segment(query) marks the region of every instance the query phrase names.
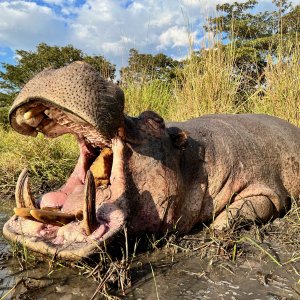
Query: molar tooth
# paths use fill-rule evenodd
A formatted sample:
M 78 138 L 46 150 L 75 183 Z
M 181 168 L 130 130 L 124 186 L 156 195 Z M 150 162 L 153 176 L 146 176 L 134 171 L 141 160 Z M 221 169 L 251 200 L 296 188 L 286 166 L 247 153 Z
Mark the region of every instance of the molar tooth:
M 44 112 L 46 116 L 51 117 L 51 111 L 48 107 L 48 109 L 44 110 Z
M 62 226 L 67 224 L 75 220 L 76 219 L 74 214 L 65 213 L 61 212 L 53 211 L 48 211 L 40 209 L 32 209 L 34 210 L 30 210 L 30 215 L 35 219 L 40 222 L 57 226 Z
M 58 123 L 53 120 L 46 119 L 42 121 L 37 128 L 39 130 L 44 131 L 48 131 L 52 129 L 52 128 Z
M 88 170 L 86 175 L 84 191 L 84 199 L 83 218 L 82 225 L 85 230 L 87 235 L 91 234 L 95 228 L 96 222 L 96 211 L 95 207 L 96 203 L 95 204 L 96 191 L 94 179 L 92 172 Z

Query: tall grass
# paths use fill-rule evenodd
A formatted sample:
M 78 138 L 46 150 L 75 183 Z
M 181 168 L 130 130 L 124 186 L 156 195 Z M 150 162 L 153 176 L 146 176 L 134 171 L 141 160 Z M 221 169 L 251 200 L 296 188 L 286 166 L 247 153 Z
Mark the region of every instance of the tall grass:
M 286 120 L 300 127 L 300 44 L 294 44 L 287 48 L 287 55 L 285 55 L 285 59 L 282 58 L 281 51 L 279 51 L 277 56 L 268 58 L 268 63 L 264 72 L 266 79 L 265 87 L 261 88 L 263 93 L 255 93 L 249 102 L 252 104 L 252 113 L 264 113 L 274 115 Z
M 155 80 L 147 81 L 143 83 L 127 82 L 126 86 L 124 86 L 125 98 L 125 112 L 132 116 L 136 116 L 142 112 L 146 110 L 152 110 L 157 112 L 163 116 L 167 117 L 169 113 L 169 108 L 171 104 L 173 88 L 172 84 L 156 79 Z
M 234 58 L 230 53 L 226 53 L 221 47 L 202 51 L 200 60 L 197 56 L 192 56 L 182 70 L 179 71 L 180 76 L 174 88 L 174 100 L 170 108 L 170 118 L 181 121 L 188 119 L 211 113 L 232 113 L 236 112 L 237 94 L 240 84 L 240 77 L 234 74 L 233 65 Z
M 300 47 L 298 41 L 292 43 L 290 47 L 279 48 L 277 52 L 268 58 L 267 64 L 263 72 L 265 83 L 249 87 L 245 86 L 245 82 L 249 81 L 242 73 L 238 73 L 235 67 L 235 49 L 226 52 L 221 45 L 201 52 L 201 59 L 194 54 L 188 59 L 183 68 L 177 69 L 178 78 L 171 83 L 155 80 L 142 83 L 129 82 L 123 87 L 126 99 L 126 113 L 135 116 L 145 110 L 153 110 L 159 113 L 167 120 L 181 121 L 211 113 L 263 113 L 278 116 L 300 127 Z

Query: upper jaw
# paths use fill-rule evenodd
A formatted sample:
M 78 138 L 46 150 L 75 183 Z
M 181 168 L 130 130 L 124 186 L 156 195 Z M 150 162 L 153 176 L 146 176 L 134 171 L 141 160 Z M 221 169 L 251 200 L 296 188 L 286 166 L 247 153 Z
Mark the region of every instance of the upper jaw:
M 85 123 L 90 125 L 103 134 L 106 138 L 110 139 L 114 137 L 119 127 L 122 126 L 124 105 L 124 94 L 120 87 L 113 83 L 103 79 L 100 74 L 89 64 L 82 62 L 74 62 L 64 67 L 57 69 L 52 68 L 46 69 L 33 77 L 22 89 L 14 101 L 9 116 L 11 126 L 18 132 L 25 135 L 33 135 L 37 133 L 32 127 L 26 123 L 22 124 L 18 121 L 18 111 L 27 107 L 37 101 L 45 103 L 47 107 L 50 104 L 65 112 L 69 112 L 77 121 L 77 123 Z

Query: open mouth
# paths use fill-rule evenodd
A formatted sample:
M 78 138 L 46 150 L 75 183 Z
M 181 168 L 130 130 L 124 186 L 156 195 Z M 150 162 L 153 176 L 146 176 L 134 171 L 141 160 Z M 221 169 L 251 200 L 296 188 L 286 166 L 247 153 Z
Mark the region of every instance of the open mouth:
M 89 255 L 96 251 L 101 245 L 116 234 L 124 226 L 126 214 L 120 203 L 124 191 L 123 148 L 123 143 L 120 137 L 108 138 L 102 134 L 92 126 L 81 120 L 75 115 L 43 100 L 36 99 L 19 107 L 15 110 L 13 118 L 18 125 L 34 135 L 40 132 L 49 137 L 56 137 L 68 133 L 75 135 L 79 144 L 80 154 L 78 161 L 71 175 L 63 186 L 57 190 L 44 194 L 40 199 L 35 199 L 30 191 L 28 171 L 24 169 L 19 177 L 16 188 L 16 202 L 15 215 L 4 225 L 3 234 L 9 239 L 23 244 L 33 250 L 44 254 L 55 255 L 61 258 L 75 260 Z

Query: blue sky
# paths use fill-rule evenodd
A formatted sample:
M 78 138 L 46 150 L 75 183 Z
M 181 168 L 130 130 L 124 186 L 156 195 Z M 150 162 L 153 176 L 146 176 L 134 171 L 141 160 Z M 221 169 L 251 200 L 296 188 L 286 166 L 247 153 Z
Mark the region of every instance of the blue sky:
M 188 36 L 192 37 L 194 45 L 198 48 L 204 45 L 206 38 L 202 27 L 207 17 L 215 15 L 215 4 L 234 1 L 227 0 L 37 0 L 11 1 L 0 0 L 0 62 L 15 63 L 15 49 L 34 50 L 38 43 L 44 42 L 48 44 L 61 46 L 71 44 L 89 54 L 95 54 L 102 55 L 113 63 L 119 68 L 127 64 L 129 48 L 135 48 L 142 53 L 157 53 L 162 52 L 175 58 L 182 58 L 186 56 L 188 51 Z M 273 8 L 272 0 L 259 0 L 259 8 Z M 293 0 L 294 4 L 298 4 L 300 0 Z

